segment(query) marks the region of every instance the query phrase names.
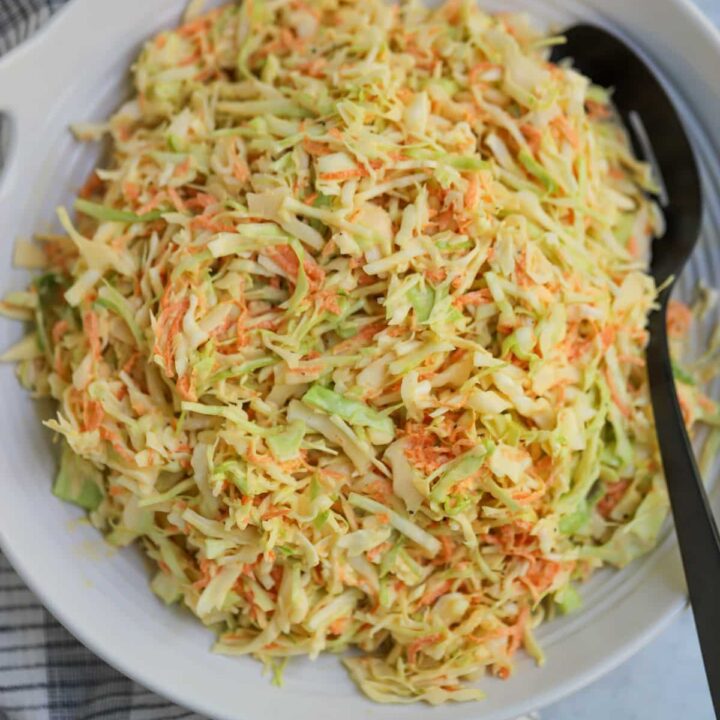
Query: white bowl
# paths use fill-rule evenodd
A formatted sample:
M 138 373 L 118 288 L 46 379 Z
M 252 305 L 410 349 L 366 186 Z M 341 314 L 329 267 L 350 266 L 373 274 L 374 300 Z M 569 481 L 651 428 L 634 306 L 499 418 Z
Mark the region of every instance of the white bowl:
M 83 642 L 115 667 L 155 691 L 211 717 L 250 720 L 271 717 L 300 720 L 377 719 L 505 720 L 558 699 L 619 664 L 665 626 L 685 604 L 685 590 L 673 536 L 668 532 L 658 550 L 621 573 L 601 572 L 584 588 L 585 608 L 579 614 L 547 624 L 539 635 L 549 660 L 540 670 L 527 659 L 519 660 L 517 674 L 507 682 L 484 680 L 489 699 L 481 703 L 449 706 L 443 708 L 382 706 L 371 703 L 357 692 L 334 656 L 323 656 L 317 662 L 295 661 L 289 665 L 283 690 L 271 686 L 255 661 L 211 655 L 212 635 L 187 613 L 167 609 L 150 593 L 145 565 L 138 550 L 110 551 L 75 509 L 58 501 L 49 493 L 56 462 L 49 434 L 40 427 L 40 412 L 18 385 L 10 367 L 0 368 L 0 393 L 5 409 L 0 415 L 0 545 L 21 575 L 58 619 Z M 67 128 L 72 121 L 104 118 L 123 97 L 128 66 L 144 38 L 176 22 L 186 0 L 75 0 L 34 38 L 0 62 L 0 109 L 12 119 L 10 154 L 0 181 L 0 289 L 22 289 L 28 276 L 11 268 L 12 240 L 52 224 L 54 205 L 69 201 L 96 160 L 94 151 L 74 142 Z M 539 17 L 563 23 L 583 18 L 609 25 L 640 46 L 672 83 L 704 165 L 709 213 L 704 247 L 684 276 L 680 291 L 689 292 L 699 277 L 720 285 L 720 168 L 718 164 L 720 99 L 717 70 L 720 65 L 720 37 L 684 0 L 592 0 L 582 1 L 504 0 L 501 9 L 526 7 Z M 0 347 L 6 347 L 21 336 L 21 329 L 9 321 L 0 323 Z

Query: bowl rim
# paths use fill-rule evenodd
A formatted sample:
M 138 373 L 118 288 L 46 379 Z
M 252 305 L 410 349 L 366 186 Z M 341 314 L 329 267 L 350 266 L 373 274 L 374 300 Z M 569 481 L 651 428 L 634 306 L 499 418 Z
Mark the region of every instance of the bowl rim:
M 0 526 L 0 547 L 22 579 L 62 625 L 103 660 L 140 684 L 163 696 L 201 713 L 213 712 L 215 717 L 232 717 L 186 691 L 179 685 L 169 688 L 159 678 L 146 676 L 137 671 L 129 658 L 104 645 L 75 618 L 66 612 L 63 605 L 26 565 L 20 552 Z M 536 694 L 533 703 L 527 702 L 517 709 L 513 708 L 512 713 L 529 711 L 556 701 L 592 682 L 625 661 L 666 628 L 687 605 L 683 593 L 678 593 L 674 602 L 668 604 L 657 621 L 649 623 L 644 629 L 636 633 L 630 641 L 619 645 L 617 649 L 585 671 Z M 81 21 L 92 0 L 75 0 L 64 6 L 31 38 L 8 52 L 0 61 L 0 88 L 3 78 L 51 44 L 60 42 L 66 28 Z M 689 0 L 665 0 L 666 4 L 679 10 L 695 32 L 702 34 L 720 60 L 720 30 Z M 653 551 L 654 560 L 672 562 L 679 568 L 674 535 Z M 0 177 L 0 197 L 13 169 L 11 157 Z M 12 110 L 0 95 L 0 110 Z M 482 713 L 482 706 L 478 706 L 478 715 Z M 711 136 L 710 141 L 720 142 Z

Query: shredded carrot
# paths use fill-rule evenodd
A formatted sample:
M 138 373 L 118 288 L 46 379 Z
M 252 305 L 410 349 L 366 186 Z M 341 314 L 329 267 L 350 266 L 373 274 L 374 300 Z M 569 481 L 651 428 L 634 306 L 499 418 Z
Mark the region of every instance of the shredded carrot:
M 270 250 L 265 253 L 295 282 L 297 278 L 299 270 L 299 262 L 297 256 L 293 250 L 289 245 L 279 245 Z M 310 289 L 314 291 L 321 287 L 325 274 L 316 261 L 312 256 L 306 253 L 303 262 L 303 268 L 307 277 Z
M 443 282 L 447 275 L 447 271 L 443 268 L 429 268 L 424 271 L 425 277 L 429 280 L 434 283 L 438 283 Z
M 233 177 L 242 182 L 246 181 L 250 177 L 250 173 L 247 164 L 238 160 L 233 165 L 233 169 L 232 171 Z
M 104 440 L 108 441 L 116 452 L 127 461 L 134 462 L 134 455 L 124 446 L 118 433 L 110 429 L 103 425 L 102 424 L 99 428 L 100 437 Z
M 143 215 L 148 213 L 157 208 L 160 204 L 165 198 L 167 194 L 163 191 L 164 192 L 159 192 L 147 203 L 136 211 L 138 215 Z
M 181 301 L 171 304 L 164 309 L 158 319 L 158 331 L 153 353 L 162 357 L 165 373 L 167 377 L 171 377 L 173 373 L 173 346 L 172 341 L 174 337 L 178 332 L 182 323 L 183 318 L 188 306 L 189 300 L 185 299 Z
M 617 330 L 616 326 L 612 325 L 606 325 L 600 333 L 600 337 L 603 348 L 606 350 L 614 343 L 617 334 Z
M 417 605 L 420 607 L 432 605 L 438 598 L 446 594 L 452 587 L 452 581 L 447 580 L 433 588 L 426 591 L 420 599 Z
M 639 248 L 639 244 L 635 235 L 631 235 L 628 241 L 628 250 L 630 254 L 633 258 L 639 258 L 640 252 Z
M 332 152 L 330 148 L 325 143 L 305 137 L 302 144 L 304 150 L 309 154 L 315 156 L 321 156 L 326 155 Z
M 196 215 L 190 222 L 190 227 L 194 229 L 203 229 L 208 230 L 214 233 L 227 232 L 236 232 L 238 228 L 228 223 L 223 223 L 219 221 L 213 220 L 213 218 L 206 215 Z
M 103 420 L 105 413 L 101 402 L 90 400 L 83 404 L 83 424 L 85 432 L 91 432 L 99 428 Z
M 717 408 L 716 403 L 711 399 L 702 393 L 698 393 L 697 400 L 699 405 L 705 412 L 712 413 L 716 412 Z
M 200 50 L 195 50 L 194 52 L 178 61 L 178 66 L 181 67 L 191 65 L 199 60 L 201 56 Z
M 88 310 L 83 315 L 83 330 L 88 342 L 92 354 L 94 358 L 99 358 L 101 354 L 101 342 L 99 332 L 99 323 L 97 314 L 92 310 Z
M 138 184 L 133 182 L 125 181 L 122 186 L 123 195 L 129 200 L 134 201 L 138 199 L 140 194 L 140 188 Z
M 51 333 L 51 337 L 54 344 L 58 344 L 62 338 L 69 328 L 69 324 L 67 320 L 63 319 L 55 322 L 52 329 Z
M 206 587 L 216 572 L 216 563 L 204 558 L 199 561 L 199 567 L 202 575 L 200 579 L 193 583 L 193 588 L 198 589 L 202 589 Z
M 180 36 L 190 36 L 207 31 L 214 19 L 220 14 L 221 10 L 220 8 L 214 8 L 208 12 L 180 26 L 176 31 Z
M 103 181 L 93 169 L 86 181 L 79 191 L 78 193 L 79 197 L 87 199 L 93 195 L 96 191 L 103 187 L 104 182 Z
M 189 156 L 181 162 L 176 166 L 173 172 L 173 177 L 182 177 L 187 174 L 190 169 L 191 165 L 191 161 Z
M 561 569 L 561 565 L 557 562 L 539 559 L 533 562 L 526 575 L 527 580 L 538 590 L 544 590 L 551 585 L 555 577 Z
M 646 361 L 644 357 L 640 356 L 636 356 L 624 354 L 618 356 L 619 361 L 626 364 L 631 365 L 638 367 L 646 367 Z
M 692 320 L 692 312 L 688 306 L 679 300 L 671 299 L 668 305 L 667 314 L 667 325 L 669 335 L 674 338 L 682 338 L 688 333 Z
M 337 636 L 341 635 L 349 623 L 350 619 L 347 617 L 342 617 L 333 621 L 328 627 L 330 634 Z
M 408 423 L 404 432 L 408 442 L 404 452 L 405 456 L 412 466 L 425 473 L 429 474 L 458 455 L 462 450 L 457 446 L 448 446 L 438 442 L 438 437 L 426 427 L 419 423 Z
M 417 659 L 418 653 L 425 647 L 436 644 L 443 638 L 442 634 L 439 633 L 420 638 L 414 641 L 408 645 L 406 650 L 407 656 L 407 661 L 409 665 L 414 665 Z
M 592 119 L 599 120 L 604 120 L 608 119 L 613 115 L 608 105 L 590 99 L 586 99 L 585 104 L 589 115 Z
M 475 306 L 483 305 L 493 301 L 492 292 L 487 288 L 483 288 L 483 289 L 467 293 L 456 298 L 453 302 L 454 305 L 458 307 L 463 307 L 468 305 Z
M 183 399 L 190 401 L 196 401 L 198 398 L 193 386 L 192 374 L 189 372 L 185 372 L 178 380 L 176 384 L 177 391 Z
M 508 653 L 512 655 L 518 650 L 522 643 L 525 627 L 530 615 L 529 607 L 523 607 L 518 616 L 514 625 L 510 628 L 509 635 Z
M 364 168 L 360 167 L 356 167 L 356 168 L 334 172 L 327 172 L 318 174 L 319 179 L 327 181 L 342 181 L 354 178 L 366 177 L 368 175 L 368 171 Z
M 211 194 L 199 192 L 196 195 L 185 200 L 186 207 L 190 209 L 199 209 L 204 210 L 213 205 L 217 204 L 218 200 Z
M 320 291 L 314 294 L 314 298 L 316 307 L 331 313 L 337 316 L 341 315 L 342 311 L 340 304 L 339 305 L 337 294 L 332 291 Z
M 490 62 L 486 61 L 474 65 L 470 70 L 469 75 L 469 80 L 471 85 L 476 85 L 478 82 L 478 76 L 490 70 L 497 68 L 498 66 Z
M 557 129 L 568 141 L 574 149 L 578 149 L 580 146 L 580 140 L 577 132 L 570 124 L 566 116 L 561 114 L 556 117 L 550 124 Z
M 630 418 L 632 414 L 631 408 L 626 405 L 621 397 L 610 372 L 606 367 L 604 373 L 613 401 L 618 409 L 625 418 Z
M 323 69 L 327 63 L 325 59 L 319 57 L 304 63 L 300 63 L 297 67 L 298 70 L 304 74 L 316 78 L 322 78 L 324 75 Z
M 597 504 L 598 511 L 604 518 L 608 518 L 612 511 L 624 496 L 630 484 L 630 480 L 624 479 L 607 485 L 606 492 L 602 499 Z
M 123 372 L 130 374 L 132 371 L 136 363 L 140 356 L 139 352 L 133 352 L 127 360 L 122 367 Z
M 464 198 L 464 206 L 466 210 L 473 210 L 476 206 L 479 200 L 480 182 L 477 173 L 470 174 L 468 181 L 468 188 L 466 191 Z
M 187 209 L 182 199 L 177 191 L 174 187 L 168 187 L 167 193 L 177 211 L 182 213 L 186 212 Z
M 520 130 L 525 137 L 534 155 L 537 155 L 540 149 L 542 140 L 542 132 L 537 128 L 527 123 L 520 126 Z

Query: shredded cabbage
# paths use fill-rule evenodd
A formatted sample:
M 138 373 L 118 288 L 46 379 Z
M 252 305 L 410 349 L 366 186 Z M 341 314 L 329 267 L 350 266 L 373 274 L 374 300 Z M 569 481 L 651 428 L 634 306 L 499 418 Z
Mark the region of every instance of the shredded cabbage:
M 91 175 L 75 204 L 76 219 L 58 211 L 65 232 L 19 246 L 17 260 L 46 271 L 26 292 L 8 294 L 2 312 L 34 324 L 33 332 L 3 357 L 18 362 L 20 379 L 32 392 L 57 399 L 58 417 L 47 424 L 63 438 L 63 461 L 55 492 L 91 511 L 92 522 L 120 546 L 139 538 L 158 569 L 151 588 L 166 602 L 181 602 L 220 634 L 216 650 L 279 663 L 284 658 L 356 647 L 362 654 L 345 660 L 352 677 L 369 697 L 384 702 L 470 700 L 483 696 L 472 683 L 486 671 L 505 679 L 520 648 L 543 661 L 532 631 L 555 607 L 566 613 L 581 605 L 576 583 L 605 563 L 622 566 L 653 546 L 668 509 L 644 372 L 647 318 L 658 292 L 645 270 L 650 240 L 663 229 L 648 168 L 635 159 L 605 93 L 568 66 L 548 63 L 546 41 L 523 17 L 486 15 L 472 0 L 452 0 L 432 10 L 413 0 L 396 5 L 377 0 L 250 0 L 198 15 L 196 2 L 182 25 L 147 42 L 133 68 L 135 95 L 104 124 L 75 128 L 87 140 L 110 134 L 111 161 Z M 720 425 L 717 405 L 704 395 L 694 370 L 676 366 L 686 420 Z M 682 339 L 689 322 L 684 306 L 674 307 L 670 325 Z

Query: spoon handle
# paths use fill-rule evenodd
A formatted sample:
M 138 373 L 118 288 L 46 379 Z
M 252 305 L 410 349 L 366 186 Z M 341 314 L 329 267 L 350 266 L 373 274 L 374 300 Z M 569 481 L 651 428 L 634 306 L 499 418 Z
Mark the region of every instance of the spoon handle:
M 675 386 L 667 334 L 666 313 L 670 291 L 668 287 L 660 297 L 661 306 L 649 317 L 650 337 L 647 353 L 647 367 L 658 440 L 689 594 L 716 717 L 720 718 L 720 537 L 685 426 Z

